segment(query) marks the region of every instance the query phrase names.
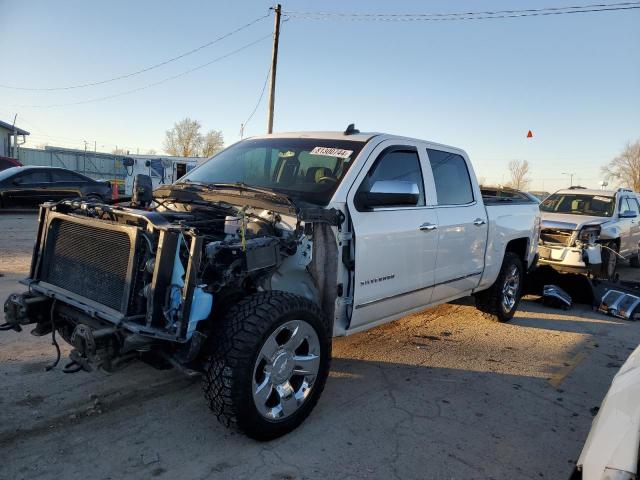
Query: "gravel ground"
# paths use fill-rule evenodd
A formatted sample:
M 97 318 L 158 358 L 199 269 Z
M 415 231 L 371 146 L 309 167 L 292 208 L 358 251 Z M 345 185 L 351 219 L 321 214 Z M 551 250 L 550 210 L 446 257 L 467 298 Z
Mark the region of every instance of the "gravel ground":
M 11 332 L 0 334 L 0 447 L 6 459 L 0 463 L 0 479 L 132 479 L 156 477 L 170 479 L 264 478 L 268 479 L 347 478 L 519 479 L 568 478 L 590 427 L 592 417 L 619 366 L 640 341 L 640 324 L 605 317 L 578 305 L 569 312 L 549 310 L 530 298 L 523 303 L 512 324 L 496 324 L 485 319 L 467 304 L 443 305 L 352 337 L 336 339 L 331 377 L 316 410 L 298 430 L 270 443 L 259 443 L 221 427 L 207 409 L 197 382 L 172 371 L 158 371 L 139 363 L 115 374 L 64 374 L 59 370 L 43 371 L 55 356 L 49 339 Z M 21 288 L 16 282 L 27 272 L 35 230 L 35 215 L 0 215 L 0 299 Z M 627 278 L 639 277 L 636 271 L 625 268 Z

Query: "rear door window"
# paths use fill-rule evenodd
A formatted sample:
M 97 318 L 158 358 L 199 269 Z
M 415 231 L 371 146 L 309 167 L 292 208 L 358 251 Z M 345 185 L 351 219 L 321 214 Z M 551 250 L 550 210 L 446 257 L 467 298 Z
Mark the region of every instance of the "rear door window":
M 55 170 L 51 172 L 53 182 L 77 182 L 84 181 L 84 179 L 78 175 L 72 172 L 62 171 L 57 171 Z
M 472 185 L 465 159 L 460 155 L 448 152 L 432 149 L 427 149 L 429 160 L 433 173 L 438 201 L 438 205 L 465 205 L 473 202 L 474 198 Z
M 37 171 L 28 172 L 18 177 L 18 182 L 24 185 L 42 183 L 46 183 L 50 182 L 49 172 L 45 170 L 35 170 Z

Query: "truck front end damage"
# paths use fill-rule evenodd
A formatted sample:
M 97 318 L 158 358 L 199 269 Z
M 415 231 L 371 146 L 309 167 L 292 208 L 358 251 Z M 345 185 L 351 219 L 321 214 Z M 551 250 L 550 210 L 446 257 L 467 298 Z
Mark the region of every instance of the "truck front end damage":
M 135 358 L 151 359 L 178 367 L 189 373 L 196 370 L 201 349 L 211 332 L 211 319 L 234 301 L 248 294 L 270 289 L 274 274 L 290 257 L 301 272 L 295 286 L 317 301 L 315 284 L 306 269 L 311 260 L 313 223 L 305 224 L 300 219 L 304 213 L 290 205 L 278 205 L 274 208 L 249 205 L 265 203 L 248 201 L 242 207 L 219 201 L 203 201 L 186 188 L 166 191 L 153 210 L 125 208 L 90 202 L 66 201 L 42 205 L 39 214 L 39 226 L 29 277 L 22 282 L 29 287 L 27 293 L 11 295 L 4 305 L 6 323 L 0 329 L 20 331 L 25 325 L 34 325 L 32 333 L 39 336 L 51 334 L 56 345 L 56 333 L 73 346 L 65 372 L 100 369 L 111 371 Z M 326 216 L 315 221 L 329 221 Z

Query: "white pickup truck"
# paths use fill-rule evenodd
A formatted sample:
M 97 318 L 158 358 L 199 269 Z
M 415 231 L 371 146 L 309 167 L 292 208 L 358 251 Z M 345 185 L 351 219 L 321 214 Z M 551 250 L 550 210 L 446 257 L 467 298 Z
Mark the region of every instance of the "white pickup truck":
M 46 204 L 40 209 L 40 226 L 26 293 L 12 295 L 5 305 L 5 323 L 0 329 L 19 331 L 22 325 L 34 323 L 37 336 L 57 332 L 74 347 L 65 371 L 114 369 L 131 358 L 161 358 L 188 373 L 202 373 L 205 398 L 219 419 L 258 439 L 276 438 L 298 426 L 315 407 L 327 379 L 331 355 L 331 337 L 356 333 L 434 305 L 474 294 L 479 309 L 502 322 L 511 319 L 518 306 L 525 272 L 535 264 L 539 232 L 539 205 L 527 199 L 488 199 L 484 201 L 466 152 L 459 149 L 416 139 L 373 133 L 360 133 L 351 126 L 344 132 L 287 133 L 248 139 L 231 146 L 171 185 L 158 188 L 152 197 L 136 186 L 132 203 L 136 208 L 73 200 Z

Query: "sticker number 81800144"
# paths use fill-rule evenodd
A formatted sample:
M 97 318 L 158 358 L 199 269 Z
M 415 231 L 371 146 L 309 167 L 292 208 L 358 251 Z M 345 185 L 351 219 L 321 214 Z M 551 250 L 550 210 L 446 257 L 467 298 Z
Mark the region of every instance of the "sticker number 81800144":
M 336 148 L 326 147 L 316 147 L 309 153 L 313 155 L 318 155 L 336 157 L 345 159 L 350 157 L 353 153 L 353 151 Z

